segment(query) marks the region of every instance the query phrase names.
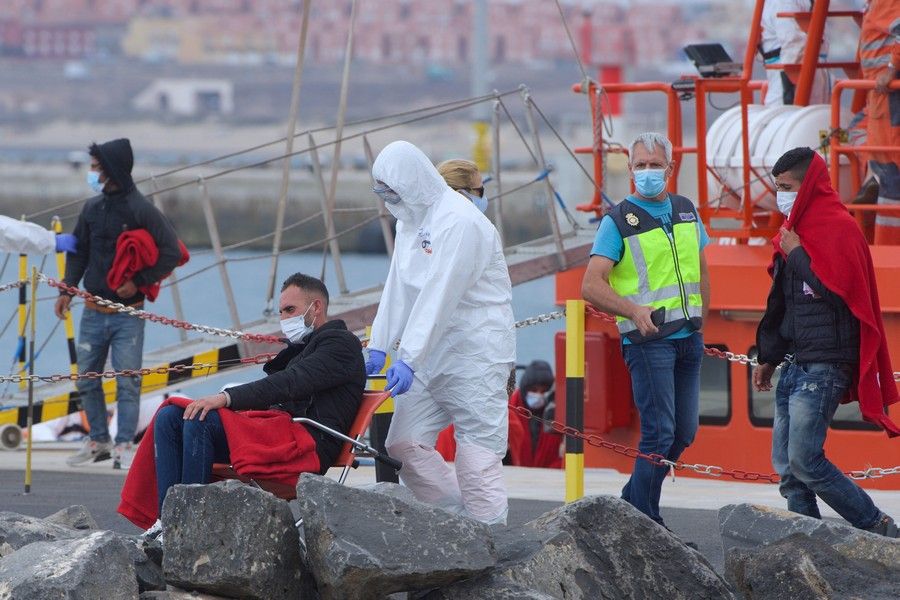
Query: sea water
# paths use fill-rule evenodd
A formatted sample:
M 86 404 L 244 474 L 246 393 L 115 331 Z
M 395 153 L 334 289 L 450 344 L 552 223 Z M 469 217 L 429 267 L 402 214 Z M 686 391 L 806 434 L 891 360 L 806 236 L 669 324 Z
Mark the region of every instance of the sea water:
M 196 249 L 188 263 L 176 271 L 185 320 L 192 323 L 234 329 L 216 256 L 209 249 Z M 226 267 L 240 321 L 246 323 L 263 318 L 272 259 L 270 253 L 250 251 L 227 252 Z M 53 305 L 59 291 L 45 284 L 39 284 L 38 297 L 35 375 L 69 374 L 69 357 L 63 324 L 53 315 Z M 319 277 L 324 269 L 324 280 L 333 298 L 340 293 L 331 255 L 324 258 L 321 252 L 285 253 L 278 258 L 274 305 L 276 309 L 281 282 L 296 271 Z M 517 329 L 517 364 L 523 366 L 535 359 L 542 359 L 554 364 L 553 340 L 555 333 L 564 329 L 564 319 Z M 382 284 L 388 274 L 389 258 L 385 255 L 343 253 L 342 264 L 347 286 L 350 291 L 366 289 Z M 546 277 L 513 287 L 513 308 L 516 321 L 560 309 L 554 305 L 554 277 Z M 18 291 L 14 289 L 0 294 L 0 328 L 6 327 L 0 336 L 0 373 L 11 374 L 17 371 L 16 352 L 18 345 Z M 262 376 L 261 367 L 256 366 L 197 381 L 187 392 L 194 397 L 215 391 L 226 381 L 249 381 Z M 153 350 L 178 344 L 181 340 L 177 328 L 147 321 L 145 328 L 144 355 Z M 171 280 L 167 280 L 156 302 L 145 304 L 145 310 L 161 315 L 175 318 Z M 29 273 L 32 265 L 53 278 L 58 278 L 55 257 L 29 256 Z M 18 279 L 18 256 L 11 255 L 0 273 L 0 284 Z M 76 341 L 83 306 L 81 302 L 72 302 Z M 0 384 L 0 403 L 19 388 L 17 384 Z M 199 337 L 198 333 L 188 331 L 188 338 Z M 155 367 L 145 360 L 144 367 Z

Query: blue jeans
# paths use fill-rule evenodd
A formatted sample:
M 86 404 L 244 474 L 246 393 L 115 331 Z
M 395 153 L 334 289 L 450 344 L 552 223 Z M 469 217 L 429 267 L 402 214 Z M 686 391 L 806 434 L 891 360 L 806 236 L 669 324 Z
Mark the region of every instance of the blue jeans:
M 112 368 L 117 371 L 141 368 L 144 332 L 144 320 L 120 313 L 105 314 L 85 308 L 81 318 L 77 354 L 78 365 L 81 373 L 104 371 L 107 356 L 111 353 Z M 116 398 L 118 410 L 118 425 L 115 443 L 133 442 L 135 436 L 140 412 L 140 395 L 141 377 L 117 376 L 116 381 Z M 110 443 L 107 421 L 106 403 L 102 387 L 102 379 L 81 379 L 76 382 L 80 400 L 88 418 L 91 441 Z
M 703 336 L 699 331 L 688 337 L 677 339 L 665 339 L 623 346 L 623 354 L 630 372 L 634 400 L 640 416 L 641 434 L 639 450 L 647 454 L 659 454 L 674 462 L 692 442 L 698 429 L 700 368 L 703 355 Z M 668 470 L 665 466 L 655 466 L 644 459 L 637 458 L 630 478 L 622 492 L 622 498 L 657 522 L 664 524 L 658 510 L 662 484 Z
M 174 405 L 169 405 L 160 409 L 155 417 L 154 428 L 154 445 L 159 508 L 161 515 L 163 501 L 169 489 L 176 484 L 209 484 L 213 464 L 217 462 L 230 463 L 230 456 L 224 429 L 217 410 L 211 410 L 203 421 L 196 417 L 190 420 L 183 420 L 184 409 Z
M 828 427 L 841 400 L 852 383 L 851 367 L 828 363 L 797 363 L 786 365 L 776 389 L 776 409 L 773 430 L 772 459 L 774 468 L 781 478 L 780 493 L 786 499 L 790 511 L 816 518 L 821 518 L 816 499 L 817 495 L 854 527 L 861 528 L 872 527 L 880 517 L 880 512 L 868 495 L 826 458 L 823 448 Z

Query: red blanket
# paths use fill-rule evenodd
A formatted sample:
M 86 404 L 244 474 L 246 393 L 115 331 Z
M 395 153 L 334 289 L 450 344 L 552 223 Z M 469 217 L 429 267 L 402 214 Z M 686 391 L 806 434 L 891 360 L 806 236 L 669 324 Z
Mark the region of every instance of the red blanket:
M 258 479 L 272 480 L 294 487 L 301 472 L 319 473 L 320 466 L 314 440 L 303 426 L 293 423 L 289 414 L 282 411 L 234 411 L 220 408 L 219 412 L 226 434 L 232 466 L 238 474 Z M 136 453 L 122 490 L 118 512 L 136 525 L 148 529 L 158 518 L 158 499 L 153 441 L 153 422 L 150 423 Z M 184 407 L 191 402 L 185 397 L 171 396 L 159 408 L 170 404 Z
M 156 264 L 159 254 L 158 248 L 152 236 L 143 228 L 123 232 L 117 239 L 116 252 L 112 266 L 107 275 L 107 284 L 111 290 L 116 290 L 140 271 Z M 150 302 L 155 301 L 159 293 L 160 285 L 158 281 L 138 288 Z M 179 247 L 181 256 L 176 266 L 181 266 L 189 260 L 190 256 L 188 251 L 184 244 L 179 239 Z
M 861 414 L 865 419 L 882 427 L 891 438 L 900 434 L 900 428 L 888 417 L 886 407 L 899 401 L 882 320 L 874 269 L 868 245 L 860 229 L 832 187 L 824 160 L 816 153 L 806 174 L 785 226 L 798 234 L 802 245 L 810 257 L 812 270 L 827 288 L 841 297 L 860 323 L 859 367 L 857 377 L 845 402 L 859 400 Z M 775 251 L 768 272 L 773 273 L 775 257 L 779 254 L 784 255 L 780 248 L 780 233 L 772 239 Z

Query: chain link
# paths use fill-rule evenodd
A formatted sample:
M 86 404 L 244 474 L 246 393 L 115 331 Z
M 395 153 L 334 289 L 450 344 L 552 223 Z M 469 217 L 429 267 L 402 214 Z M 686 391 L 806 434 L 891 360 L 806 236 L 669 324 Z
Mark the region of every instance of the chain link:
M 191 323 L 159 315 L 93 295 L 76 287 L 66 285 L 40 272 L 38 276 L 40 280 L 71 295 L 74 295 L 98 305 L 114 309 L 120 313 L 131 315 L 137 318 L 170 326 L 181 329 L 196 331 L 207 334 L 259 343 L 278 344 L 283 343 L 280 337 L 270 335 L 254 334 L 233 330 Z
M 29 375 L 20 375 L 0 376 L 0 383 L 39 382 L 55 383 L 65 381 L 76 381 L 86 379 L 112 379 L 119 376 L 132 377 L 140 377 L 155 374 L 164 375 L 170 373 L 180 373 L 198 371 L 214 368 L 219 368 L 236 364 L 263 364 L 275 357 L 276 353 L 264 353 L 239 359 L 229 359 L 221 361 L 163 366 L 153 368 L 127 369 L 119 371 L 112 370 L 99 372 L 93 371 L 77 374 Z
M 16 289 L 21 287 L 29 283 L 27 280 L 17 280 L 1 285 L 0 286 L 0 293 L 11 290 L 12 289 Z
M 516 322 L 514 327 L 517 329 L 544 323 L 564 318 L 566 314 L 565 310 L 561 310 L 553 312 L 541 314 Z

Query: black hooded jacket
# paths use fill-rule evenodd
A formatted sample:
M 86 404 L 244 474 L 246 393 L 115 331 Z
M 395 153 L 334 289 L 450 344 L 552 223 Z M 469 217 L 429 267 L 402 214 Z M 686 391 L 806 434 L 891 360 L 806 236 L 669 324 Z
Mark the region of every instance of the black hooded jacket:
M 121 232 L 137 229 L 146 229 L 156 242 L 159 252 L 156 264 L 135 274 L 132 281 L 139 287 L 160 281 L 174 270 L 181 256 L 177 236 L 172 226 L 162 213 L 138 191 L 132 179 L 133 155 L 129 140 L 117 139 L 100 145 L 94 144 L 90 147 L 90 154 L 97 159 L 106 175 L 117 187 L 116 191 L 98 195 L 86 201 L 73 232 L 78 240 L 78 251 L 67 256 L 65 281 L 66 285 L 75 286 L 84 278 L 84 288 L 92 294 L 130 305 L 141 301 L 145 298 L 140 292 L 129 298 L 121 298 L 107 286 L 106 279 L 114 260 L 117 240 Z
M 228 388 L 232 410 L 263 410 L 271 408 L 283 410 L 296 417 L 308 417 L 345 434 L 349 431 L 358 412 L 366 382 L 366 374 L 360 341 L 341 320 L 332 320 L 312 332 L 298 344 L 290 344 L 263 367 L 268 377 L 250 383 Z M 322 474 L 332 465 L 340 452 L 344 442 L 309 426 L 309 431 L 315 440 Z

